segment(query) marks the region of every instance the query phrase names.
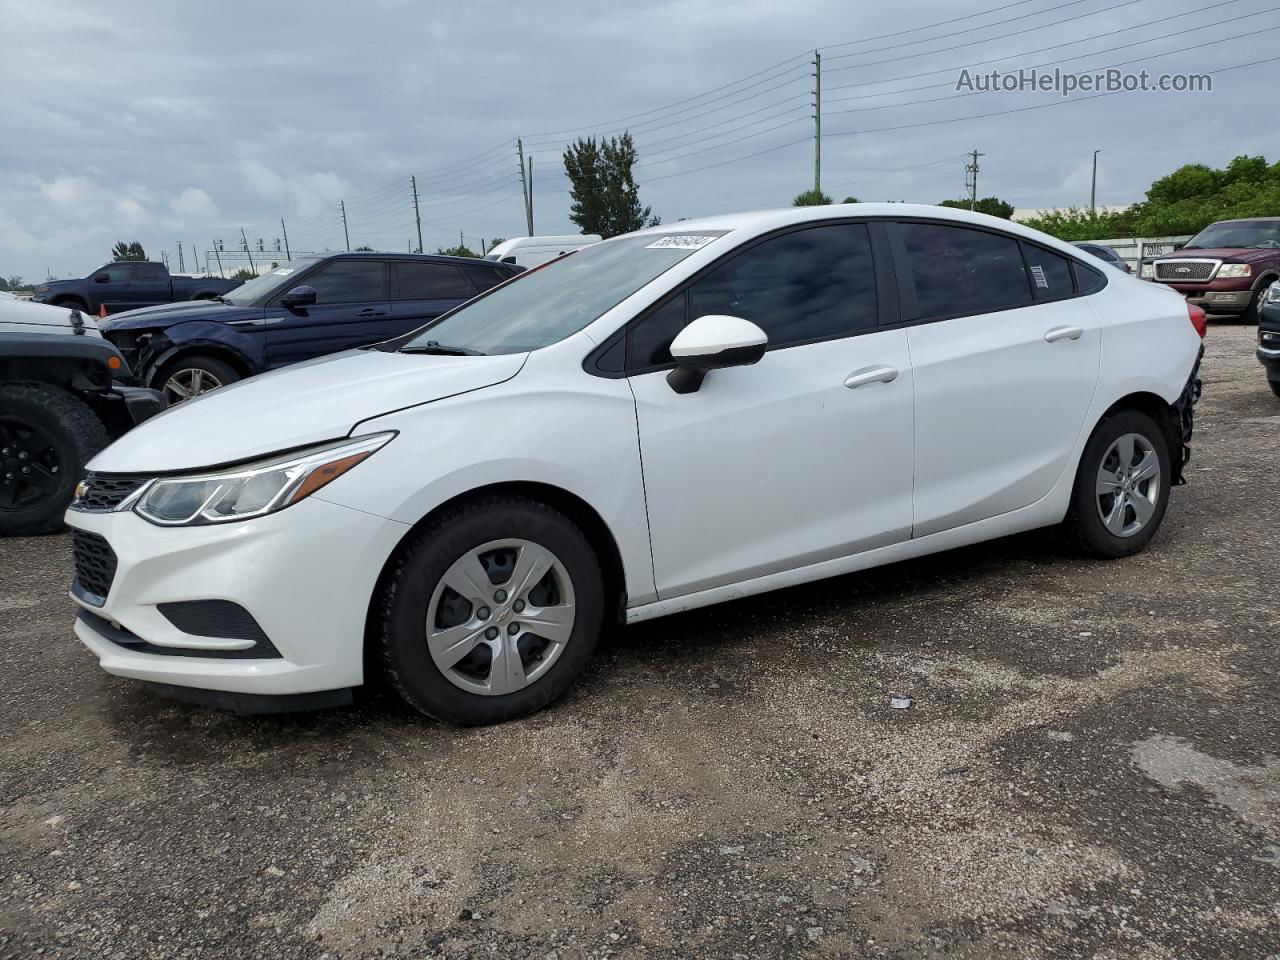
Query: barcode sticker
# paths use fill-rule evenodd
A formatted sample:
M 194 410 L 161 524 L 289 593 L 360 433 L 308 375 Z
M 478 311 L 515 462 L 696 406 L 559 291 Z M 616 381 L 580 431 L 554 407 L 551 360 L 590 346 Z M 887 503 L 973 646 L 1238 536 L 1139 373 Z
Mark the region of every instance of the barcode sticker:
M 714 236 L 677 235 L 667 235 L 645 246 L 649 248 L 699 249 L 719 238 Z
M 1049 289 L 1049 285 L 1043 267 L 1039 265 L 1032 265 L 1030 268 L 1036 287 L 1043 289 Z

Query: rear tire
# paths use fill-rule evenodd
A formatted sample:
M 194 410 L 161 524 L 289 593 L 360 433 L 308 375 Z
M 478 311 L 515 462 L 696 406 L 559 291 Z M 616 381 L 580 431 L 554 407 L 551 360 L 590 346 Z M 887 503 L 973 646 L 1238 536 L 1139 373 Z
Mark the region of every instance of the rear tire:
M 1071 506 L 1063 526 L 1079 550 L 1098 557 L 1117 558 L 1132 555 L 1144 549 L 1158 530 L 1167 509 L 1172 473 L 1171 459 L 1165 434 L 1150 416 L 1135 410 L 1122 410 L 1101 421 L 1086 445 L 1077 471 Z
M 192 355 L 178 358 L 165 365 L 153 379 L 152 386 L 164 392 L 170 405 L 176 404 L 238 381 L 243 378 L 236 370 L 222 360 L 206 355 Z
M 57 387 L 43 384 L 15 384 L 0 386 L 0 536 L 47 534 L 63 528 L 63 514 L 73 498 L 75 486 L 84 475 L 86 463 L 109 442 L 103 423 L 84 402 Z
M 1273 394 L 1280 398 L 1280 381 L 1274 380 L 1269 380 L 1268 382 Z
M 424 714 L 454 725 L 495 724 L 539 710 L 565 694 L 581 673 L 596 644 L 603 622 L 603 585 L 599 561 L 582 531 L 568 518 L 540 502 L 514 497 L 493 497 L 451 510 L 415 536 L 401 552 L 379 598 L 381 659 L 389 681 L 407 703 Z M 526 563 L 535 570 L 526 577 Z

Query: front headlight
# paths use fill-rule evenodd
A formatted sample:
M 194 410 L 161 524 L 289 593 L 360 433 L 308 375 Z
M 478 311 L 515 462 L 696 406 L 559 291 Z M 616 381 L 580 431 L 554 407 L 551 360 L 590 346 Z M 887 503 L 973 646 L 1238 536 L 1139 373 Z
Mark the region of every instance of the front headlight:
M 1150 263 L 1142 263 L 1140 275 L 1143 279 L 1153 279 L 1155 275 L 1155 271 L 1154 264 Z
M 1217 277 L 1222 278 L 1239 278 L 1251 276 L 1251 268 L 1249 264 L 1243 264 L 1227 263 L 1220 266 Z
M 216 473 L 156 479 L 148 485 L 133 507 L 139 515 L 158 525 L 171 526 L 215 524 L 258 517 L 281 510 L 305 498 L 339 477 L 385 445 L 396 434 L 389 432 L 329 444 Z
M 1265 299 L 1267 303 L 1276 303 L 1280 302 L 1280 282 L 1274 282 L 1267 288 Z

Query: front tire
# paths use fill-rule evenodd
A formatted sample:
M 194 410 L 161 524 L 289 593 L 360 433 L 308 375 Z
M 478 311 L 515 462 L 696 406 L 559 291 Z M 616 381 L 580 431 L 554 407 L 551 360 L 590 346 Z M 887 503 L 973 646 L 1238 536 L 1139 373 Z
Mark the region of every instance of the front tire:
M 222 360 L 207 355 L 193 355 L 178 358 L 165 365 L 153 380 L 153 386 L 163 391 L 171 405 L 199 396 L 242 379 L 238 372 Z
M 43 384 L 13 384 L 0 387 L 0 536 L 31 535 L 54 532 L 62 528 L 64 515 L 89 459 L 109 443 L 104 426 L 91 409 L 78 398 L 58 388 Z
M 1167 509 L 1172 473 L 1171 459 L 1165 434 L 1150 416 L 1135 410 L 1124 410 L 1107 417 L 1097 426 L 1081 457 L 1065 527 L 1077 545 L 1086 553 L 1106 558 L 1130 556 L 1144 549 L 1158 530 Z
M 1274 395 L 1280 398 L 1280 380 L 1269 380 L 1268 383 Z
M 505 497 L 481 500 L 450 511 L 416 536 L 403 550 L 380 595 L 382 661 L 391 684 L 412 707 L 436 719 L 459 725 L 492 724 L 537 711 L 562 696 L 580 675 L 595 646 L 603 624 L 604 599 L 600 563 L 583 532 L 564 515 L 537 501 Z

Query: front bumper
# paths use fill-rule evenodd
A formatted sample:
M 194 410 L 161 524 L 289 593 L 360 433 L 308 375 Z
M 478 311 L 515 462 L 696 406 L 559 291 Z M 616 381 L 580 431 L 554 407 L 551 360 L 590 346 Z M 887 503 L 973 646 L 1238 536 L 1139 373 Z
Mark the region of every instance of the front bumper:
M 166 687 L 182 687 L 208 701 L 213 692 L 246 695 L 261 708 L 266 698 L 345 690 L 363 683 L 363 637 L 370 600 L 385 561 L 409 527 L 312 497 L 277 513 L 253 520 L 198 527 L 166 528 L 155 526 L 131 512 L 93 513 L 69 510 L 65 519 L 73 529 L 102 537 L 114 555 L 114 570 L 100 596 L 73 583 L 72 597 L 89 615 L 77 618 L 74 631 L 108 673 Z M 185 632 L 164 611 L 194 601 L 229 601 L 246 611 L 269 641 L 255 657 L 253 642 L 241 636 L 208 636 Z M 234 698 L 213 698 L 218 706 L 231 706 Z
M 1261 329 L 1259 333 L 1259 344 L 1256 355 L 1266 370 L 1269 380 L 1280 382 L 1280 330 Z
M 1155 281 L 1184 295 L 1188 301 L 1204 309 L 1207 314 L 1230 315 L 1243 313 L 1248 307 L 1254 295 L 1252 284 L 1253 278 L 1227 278 L 1214 280 L 1207 283 L 1173 283 L 1162 281 Z

